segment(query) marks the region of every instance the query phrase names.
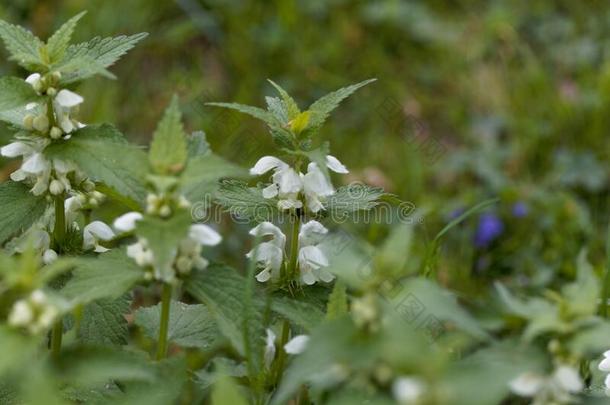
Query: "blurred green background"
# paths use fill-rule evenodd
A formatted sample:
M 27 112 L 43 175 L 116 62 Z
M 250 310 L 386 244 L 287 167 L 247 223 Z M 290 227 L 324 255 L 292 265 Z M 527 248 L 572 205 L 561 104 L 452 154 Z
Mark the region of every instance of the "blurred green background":
M 441 264 L 444 280 L 458 280 L 467 289 L 471 279 L 509 277 L 509 282 L 541 287 L 563 276 L 572 276 L 576 254 L 586 246 L 594 263 L 601 268 L 610 201 L 610 62 L 610 8 L 606 1 L 541 0 L 508 2 L 499 0 L 419 1 L 276 0 L 272 1 L 212 0 L 153 1 L 149 0 L 40 1 L 16 0 L 0 5 L 0 18 L 25 26 L 44 39 L 65 20 L 83 10 L 90 11 L 78 27 L 74 40 L 145 31 L 151 35 L 111 69 L 119 80 L 94 79 L 77 90 L 86 97 L 81 117 L 85 123 L 112 122 L 137 143 L 146 144 L 171 95 L 178 92 L 189 130 L 205 130 L 214 151 L 248 168 L 261 156 L 274 150 L 263 126 L 245 116 L 204 107 L 206 101 L 230 101 L 262 106 L 273 91 L 266 78 L 279 82 L 304 106 L 331 90 L 372 77 L 379 78 L 342 105 L 321 133 L 324 140 L 331 140 L 331 151 L 352 170 L 348 181 L 359 180 L 380 186 L 415 204 L 424 214 L 415 243 L 423 246 L 455 214 L 487 198 L 497 196 L 502 200 L 488 213 L 503 223 L 499 232 L 482 246 L 475 241 L 484 224 L 475 217 L 449 234 Z M 363 231 L 374 244 L 385 235 L 386 225 Z M 0 74 L 25 75 L 6 60 L 0 66 Z M 6 178 L 11 169 L 6 166 L 0 178 Z M 0 135 L 5 142 L 11 135 L 6 131 Z

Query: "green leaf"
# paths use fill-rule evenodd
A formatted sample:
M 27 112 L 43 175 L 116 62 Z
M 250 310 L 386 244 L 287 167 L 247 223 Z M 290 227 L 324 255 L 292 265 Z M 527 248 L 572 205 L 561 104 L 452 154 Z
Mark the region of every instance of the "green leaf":
M 371 79 L 345 87 L 335 91 L 319 99 L 310 106 L 308 110 L 311 112 L 308 129 L 312 132 L 315 132 L 325 121 L 333 110 L 346 98 L 362 87 L 377 80 L 375 79 Z
M 61 60 L 68 47 L 75 28 L 78 22 L 87 12 L 83 11 L 70 19 L 65 23 L 51 36 L 47 42 L 47 50 L 51 63 Z
M 569 340 L 568 346 L 571 353 L 578 356 L 588 357 L 589 356 L 596 356 L 605 351 L 608 350 L 608 336 L 610 336 L 610 323 L 606 321 L 603 321 L 591 327 L 583 330 L 578 330 L 575 337 Z
M 247 114 L 264 122 L 271 126 L 277 126 L 281 125 L 277 118 L 271 113 L 267 111 L 257 107 L 234 103 L 211 102 L 205 104 L 207 105 L 221 107 L 231 109 Z
M 23 67 L 29 70 L 39 67 L 43 64 L 40 58 L 39 49 L 44 46 L 43 42 L 35 36 L 29 31 L 19 26 L 10 24 L 0 19 L 0 36 L 4 42 L 7 49 L 11 55 L 11 59 L 15 61 Z
M 261 222 L 267 220 L 272 219 L 277 212 L 277 206 L 272 202 L 275 200 L 265 199 L 262 194 L 262 189 L 249 187 L 246 183 L 234 180 L 223 180 L 217 194 L 217 202 L 230 212 L 232 216 L 241 219 L 247 219 L 256 222 Z
M 45 149 L 45 153 L 50 157 L 74 162 L 92 180 L 102 182 L 119 194 L 136 202 L 143 201 L 146 195 L 146 190 L 144 186 L 144 181 L 147 166 L 145 153 L 140 149 L 128 143 L 120 132 L 114 127 L 108 124 L 87 126 L 75 132 L 69 141 L 54 143 Z
M 156 173 L 165 175 L 178 173 L 183 170 L 187 159 L 187 144 L 186 137 L 181 120 L 181 114 L 178 103 L 178 98 L 174 96 L 169 106 L 166 110 L 163 117 L 159 123 L 153 137 L 149 154 L 149 161 Z
M 29 188 L 20 183 L 10 181 L 0 184 L 0 207 L 11 208 L 0 210 L 0 246 L 11 237 L 15 236 L 27 229 L 43 215 L 48 205 L 47 200 L 43 197 L 37 197 L 30 193 Z
M 248 405 L 248 402 L 240 391 L 240 387 L 236 384 L 232 378 L 225 375 L 218 377 L 213 387 L 211 398 L 211 405 Z
M 338 217 L 347 217 L 353 213 L 359 211 L 372 209 L 378 205 L 381 198 L 385 193 L 382 188 L 373 187 L 360 183 L 354 183 L 337 189 L 336 193 L 329 197 L 324 206 L 329 215 L 335 215 Z
M 124 251 L 115 249 L 107 253 L 103 254 L 94 259 L 81 259 L 73 273 L 73 277 L 61 291 L 62 295 L 76 303 L 88 303 L 102 298 L 117 299 L 132 288 L 135 284 L 143 279 L 144 272 L 131 258 L 127 257 Z
M 253 301 L 259 310 L 253 312 L 253 316 L 249 319 L 245 319 L 246 305 L 243 300 L 243 293 L 246 280 L 233 269 L 222 265 L 211 265 L 205 271 L 194 274 L 185 284 L 186 290 L 194 297 L 205 304 L 214 316 L 221 331 L 229 340 L 242 356 L 246 355 L 243 330 L 245 321 L 249 323 L 249 339 L 262 343 L 263 335 L 262 310 L 263 304 L 257 300 Z
M 574 316 L 585 316 L 594 315 L 597 311 L 598 301 L 601 291 L 600 281 L 595 274 L 593 268 L 586 258 L 586 251 L 582 250 L 579 255 L 577 261 L 577 278 L 575 282 L 565 285 L 562 290 L 562 294 L 568 307 L 569 312 Z
M 154 265 L 156 277 L 166 281 L 173 281 L 175 275 L 172 266 L 176 256 L 178 248 L 180 242 L 187 237 L 189 226 L 193 223 L 189 212 L 180 212 L 166 220 L 160 218 L 148 216 L 142 220 L 137 222 L 136 231 L 137 235 L 146 239 L 150 248 L 153 252 L 154 256 Z
M 326 316 L 326 319 L 331 320 L 339 318 L 344 315 L 348 313 L 348 303 L 347 292 L 345 284 L 341 281 L 337 280 L 328 301 Z
M 116 299 L 101 299 L 90 303 L 84 307 L 79 330 L 79 338 L 84 342 L 88 344 L 101 345 L 122 345 L 127 343 L 128 335 L 128 325 L 124 315 L 129 313 L 131 302 L 129 295 L 125 294 Z
M 291 96 L 281 87 L 277 84 L 271 80 L 268 80 L 275 88 L 278 92 L 283 100 L 284 106 L 288 115 L 288 121 L 293 119 L 301 112 L 297 104 Z
M 104 38 L 98 37 L 84 43 L 69 46 L 61 62 L 54 65 L 55 69 L 67 74 L 63 75 L 61 81 L 64 84 L 72 83 L 92 76 L 104 72 L 106 68 L 112 65 L 122 56 L 134 47 L 137 43 L 148 35 L 147 33 L 140 33 L 129 36 L 120 35 L 122 36 Z M 74 60 L 79 61 L 77 65 L 74 65 Z M 88 61 L 90 66 L 86 65 Z
M 274 297 L 271 304 L 271 309 L 275 312 L 290 320 L 297 325 L 309 331 L 313 330 L 317 326 L 321 323 L 324 318 L 324 314 L 315 304 L 286 297 Z
M 206 197 L 211 198 L 220 186 L 219 179 L 226 178 L 244 177 L 248 175 L 246 170 L 214 154 L 209 153 L 197 156 L 189 160 L 186 168 L 181 176 L 181 192 L 191 201 L 204 201 Z
M 10 110 L 25 106 L 28 103 L 40 100 L 40 96 L 38 96 L 30 84 L 21 79 L 13 77 L 2 77 L 0 80 L 0 112 L 4 113 Z
M 283 125 L 284 125 L 288 122 L 288 118 L 287 113 L 283 104 L 282 100 L 276 97 L 265 97 L 268 107 L 268 111 L 272 113 L 275 118 Z
M 215 321 L 206 306 L 201 304 L 191 305 L 176 301 L 171 301 L 168 331 L 168 340 L 180 346 L 204 349 L 209 349 L 216 344 L 219 338 L 219 332 Z M 135 312 L 135 324 L 141 327 L 149 338 L 156 340 L 159 337 L 159 330 L 161 305 L 157 304 L 156 306 L 140 308 Z
M 208 141 L 207 143 L 206 134 L 202 131 L 193 132 L 188 138 L 187 141 L 188 158 L 192 158 L 210 153 L 210 147 Z

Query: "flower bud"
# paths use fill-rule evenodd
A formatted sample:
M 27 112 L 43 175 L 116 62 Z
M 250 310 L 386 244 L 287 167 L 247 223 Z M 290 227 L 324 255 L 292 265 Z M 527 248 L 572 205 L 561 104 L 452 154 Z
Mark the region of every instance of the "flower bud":
M 51 73 L 51 79 L 54 84 L 58 83 L 61 79 L 61 72 L 57 71 L 55 71 Z
M 184 256 L 180 257 L 176 260 L 176 267 L 179 273 L 188 273 L 191 269 L 192 263 L 187 257 Z
M 63 133 L 61 129 L 55 126 L 51 128 L 50 133 L 50 137 L 55 140 L 60 138 L 61 137 Z
M 83 182 L 82 186 L 83 190 L 87 192 L 91 192 L 95 190 L 95 182 L 94 184 L 91 180 L 87 180 Z
M 168 205 L 164 205 L 160 208 L 159 212 L 160 216 L 165 217 L 169 217 L 167 216 L 171 215 L 171 209 Z
M 47 265 L 57 260 L 58 256 L 56 252 L 55 251 L 51 249 L 47 249 L 44 253 L 42 259 L 44 264 L 48 264 Z
M 13 326 L 24 326 L 31 322 L 33 318 L 34 314 L 30 306 L 27 302 L 23 300 L 18 300 L 14 305 L 11 311 L 8 319 L 8 323 Z
M 37 92 L 40 93 L 43 91 L 44 85 L 44 84 L 41 78 L 32 84 L 33 89 Z
M 53 97 L 57 94 L 57 90 L 53 87 L 49 87 L 46 92 L 49 96 Z
M 57 180 L 52 180 L 49 186 L 49 192 L 53 195 L 57 195 L 61 194 L 65 190 L 64 186 L 61 182 Z
M 45 115 L 39 115 L 33 119 L 33 128 L 40 132 L 45 133 L 48 131 L 49 127 L 49 121 L 47 116 Z
M 28 114 L 24 117 L 23 122 L 23 126 L 28 130 L 32 130 L 33 128 L 33 124 L 34 118 L 35 118 L 33 114 Z

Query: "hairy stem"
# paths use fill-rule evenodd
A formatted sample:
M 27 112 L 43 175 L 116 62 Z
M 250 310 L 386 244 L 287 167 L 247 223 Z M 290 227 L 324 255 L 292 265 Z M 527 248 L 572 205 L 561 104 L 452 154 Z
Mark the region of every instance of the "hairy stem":
M 64 195 L 62 194 L 55 197 L 54 205 L 55 207 L 55 223 L 53 233 L 53 238 L 55 243 L 55 247 L 60 251 L 65 238 L 66 230 L 65 208 L 64 205 Z
M 279 350 L 277 362 L 276 364 L 274 380 L 276 385 L 278 384 L 281 378 L 283 371 L 286 358 L 286 354 L 284 348 L 285 345 L 288 341 L 289 336 L 290 332 L 290 326 L 289 321 L 283 319 L 282 326 L 282 332 L 278 349 Z
M 161 301 L 161 317 L 160 321 L 159 334 L 156 358 L 158 361 L 166 357 L 168 344 L 167 339 L 169 319 L 169 314 L 172 291 L 172 287 L 169 283 L 164 283 L 163 286 Z

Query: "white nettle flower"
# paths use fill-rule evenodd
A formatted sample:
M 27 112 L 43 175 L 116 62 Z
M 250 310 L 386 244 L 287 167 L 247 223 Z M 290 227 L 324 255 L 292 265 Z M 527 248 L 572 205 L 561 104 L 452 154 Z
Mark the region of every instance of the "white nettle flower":
M 154 255 L 152 251 L 149 247 L 146 239 L 140 237 L 137 242 L 133 244 L 128 246 L 126 250 L 127 256 L 131 258 L 135 261 L 137 265 L 144 268 L 153 266 L 154 262 Z
M 509 383 L 509 386 L 512 392 L 520 396 L 527 397 L 533 397 L 536 403 L 544 403 L 556 401 L 560 403 L 568 403 L 573 399 L 571 395 L 581 392 L 584 387 L 583 382 L 576 368 L 564 364 L 557 367 L 551 376 L 545 376 L 530 372 L 523 373 Z
M 308 165 L 308 174 L 298 173 L 286 163 L 276 157 L 270 156 L 265 156 L 258 161 L 250 171 L 251 175 L 261 175 L 273 170 L 272 183 L 263 190 L 263 198 L 273 198 L 278 197 L 278 208 L 282 209 L 301 208 L 303 204 L 299 198 L 299 193 L 303 192 L 309 209 L 315 213 L 323 209 L 322 202 L 329 196 L 334 194 L 335 190 L 329 180 L 320 169 L 316 163 L 312 162 Z M 347 169 L 338 159 L 331 155 L 327 155 L 326 160 L 327 167 L 331 170 L 338 173 L 348 173 Z
M 275 333 L 271 329 L 267 328 L 266 331 L 266 341 L 264 354 L 264 358 L 265 368 L 269 369 L 275 357 L 276 351 L 275 343 L 276 337 Z
M 418 403 L 424 394 L 426 386 L 424 382 L 419 378 L 402 376 L 395 380 L 392 385 L 392 392 L 395 399 L 399 404 L 414 404 Z
M 84 101 L 83 97 L 69 90 L 63 89 L 58 92 L 53 101 L 53 107 L 58 125 L 65 134 L 69 134 L 76 129 L 85 126 L 70 117 L 72 110 Z
M 307 347 L 310 337 L 307 335 L 297 335 L 289 341 L 284 345 L 284 350 L 289 354 L 296 355 L 304 352 Z
M 114 238 L 115 234 L 113 230 L 106 224 L 100 221 L 95 221 L 85 226 L 83 233 L 83 248 L 86 250 L 94 249 L 94 252 L 101 253 L 106 252 L 110 250 L 99 244 L 100 241 L 108 241 Z
M 133 211 L 122 215 L 116 219 L 113 223 L 113 227 L 119 232 L 124 233 L 134 231 L 136 226 L 136 222 L 143 219 L 143 215 L 141 213 Z
M 333 280 L 334 276 L 325 269 L 329 264 L 327 257 L 320 247 L 320 244 L 328 231 L 323 225 L 316 221 L 312 220 L 301 226 L 299 234 L 299 247 L 298 262 L 301 275 L 301 279 L 306 285 L 311 285 L 318 281 L 329 282 Z
M 179 273 L 186 274 L 190 272 L 192 268 L 199 270 L 203 270 L 208 267 L 209 262 L 201 256 L 203 246 L 213 246 L 217 245 L 221 242 L 222 238 L 213 228 L 203 224 L 195 224 L 190 226 L 188 237 L 181 241 L 178 251 L 174 266 Z
M 608 373 L 610 373 L 610 350 L 609 350 L 603 353 L 604 359 L 599 363 L 598 368 L 599 370 Z M 608 374 L 605 379 L 604 384 L 605 382 L 605 392 L 607 396 L 610 396 L 610 374 Z
M 60 314 L 60 309 L 56 303 L 51 301 L 42 290 L 34 290 L 27 299 L 18 300 L 14 304 L 8 317 L 8 322 L 10 326 L 27 328 L 31 333 L 36 334 L 48 330 L 52 325 Z
M 252 235 L 257 237 L 272 236 L 271 240 L 261 243 L 245 255 L 250 259 L 254 260 L 263 270 L 257 274 L 256 279 L 260 282 L 265 282 L 272 278 L 275 279 L 279 278 L 281 268 L 283 263 L 284 251 L 286 240 L 285 234 L 276 226 L 269 222 L 262 222 L 249 232 Z

